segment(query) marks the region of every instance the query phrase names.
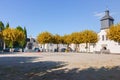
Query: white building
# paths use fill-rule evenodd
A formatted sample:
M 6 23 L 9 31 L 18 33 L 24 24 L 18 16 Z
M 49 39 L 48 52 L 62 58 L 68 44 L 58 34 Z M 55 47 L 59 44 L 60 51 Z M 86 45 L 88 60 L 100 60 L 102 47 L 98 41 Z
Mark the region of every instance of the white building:
M 95 49 L 95 51 L 99 51 L 106 50 L 110 52 L 111 53 L 120 53 L 120 43 L 118 43 L 108 39 L 106 36 L 107 32 L 106 34 L 106 29 L 107 31 L 110 27 L 110 26 L 114 24 L 114 19 L 109 15 L 109 11 L 107 11 L 109 10 L 105 11 L 105 15 L 101 20 L 101 29 L 99 33 L 98 34 L 99 40 L 96 44 Z
M 95 44 L 90 44 L 90 42 L 86 51 L 86 44 L 84 43 L 79 45 L 79 51 L 82 52 L 87 52 L 85 51 L 89 52 L 93 52 L 106 53 L 120 53 L 120 43 L 115 42 L 112 40 L 110 40 L 106 37 L 107 33 L 106 31 L 110 28 L 110 26 L 114 24 L 114 20 L 109 14 L 109 10 L 106 10 L 105 12 L 105 16 L 101 18 L 103 19 L 99 20 L 101 21 L 101 29 L 99 33 L 98 34 L 99 41 Z

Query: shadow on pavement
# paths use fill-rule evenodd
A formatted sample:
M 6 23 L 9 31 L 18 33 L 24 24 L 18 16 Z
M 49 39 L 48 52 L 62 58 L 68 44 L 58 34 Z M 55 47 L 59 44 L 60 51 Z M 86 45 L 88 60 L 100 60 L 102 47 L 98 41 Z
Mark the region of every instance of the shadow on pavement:
M 0 62 L 4 63 L 5 62 L 5 64 L 0 64 L 0 76 L 0 80 L 120 80 L 120 66 L 118 66 L 111 68 L 108 67 L 108 68 L 103 67 L 98 69 L 94 68 L 91 68 L 93 67 L 87 69 L 81 70 L 77 68 L 71 69 L 66 69 L 68 68 L 63 69 L 59 69 L 67 65 L 66 63 L 62 62 L 47 61 L 35 62 L 31 62 L 35 59 L 37 59 L 37 57 L 2 57 L 1 59 L 0 57 Z M 6 61 L 2 62 L 3 61 L 1 60 L 6 60 Z M 8 63 L 6 62 L 7 60 L 8 61 Z M 13 63 L 11 62 L 12 60 L 13 62 Z
M 91 68 L 86 69 L 82 70 L 77 69 L 77 68 L 69 70 L 66 69 L 54 71 L 50 73 L 48 73 L 40 78 L 43 78 L 40 80 L 120 80 L 120 67 L 116 66 L 118 67 L 114 67 L 110 69 L 106 68 L 103 67 L 99 69 Z
M 40 60 L 40 57 L 0 57 L 0 80 L 41 80 L 40 77 L 48 72 L 49 72 L 53 69 L 61 68 L 62 67 L 68 64 L 65 64 L 67 63 L 61 62 L 45 61 L 33 62 L 34 60 L 39 58 Z M 37 77 L 37 79 L 33 79 L 35 78 Z

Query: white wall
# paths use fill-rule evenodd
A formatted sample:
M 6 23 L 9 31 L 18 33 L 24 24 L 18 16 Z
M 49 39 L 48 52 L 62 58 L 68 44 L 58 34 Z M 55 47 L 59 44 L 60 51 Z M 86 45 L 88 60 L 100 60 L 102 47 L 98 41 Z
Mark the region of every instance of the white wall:
M 99 40 L 94 47 L 93 45 L 87 46 L 89 47 L 87 51 L 89 52 L 90 49 L 90 52 L 99 51 L 102 49 L 103 45 L 107 47 L 106 48 L 110 50 L 111 53 L 120 53 L 120 45 L 117 44 L 119 43 L 106 39 L 106 31 L 107 29 L 103 30 L 101 30 L 98 34 Z M 49 50 L 53 50 L 57 48 L 57 44 L 51 44 L 53 45 L 49 44 L 45 44 L 45 46 L 42 45 L 42 47 L 43 47 L 48 51 Z M 86 52 L 86 47 L 85 49 L 86 45 L 84 42 L 83 44 L 79 44 L 79 52 Z M 59 44 L 59 49 L 63 48 L 67 48 L 67 45 L 61 44 Z M 68 46 L 72 48 L 72 50 L 75 50 L 76 45 L 75 44 L 71 44 L 72 45 Z M 102 35 L 104 35 L 104 40 L 102 40 Z
M 102 45 L 106 45 L 106 48 L 110 50 L 111 53 L 120 53 L 120 45 L 118 45 L 118 43 L 107 39 L 107 41 L 105 36 L 104 38 L 104 42 L 102 39 L 102 35 L 106 36 L 107 33 L 106 32 L 107 29 L 103 30 L 101 30 L 99 34 L 98 32 L 99 40 L 96 44 L 95 51 L 100 51 L 102 49 Z

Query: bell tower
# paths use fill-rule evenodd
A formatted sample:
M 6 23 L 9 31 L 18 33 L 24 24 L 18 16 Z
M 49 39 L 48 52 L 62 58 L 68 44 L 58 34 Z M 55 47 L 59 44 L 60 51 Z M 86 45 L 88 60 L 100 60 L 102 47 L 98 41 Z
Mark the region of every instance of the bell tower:
M 109 10 L 106 10 L 105 12 L 105 16 L 101 18 L 103 19 L 99 20 L 101 21 L 101 30 L 106 29 L 107 29 L 112 25 L 114 24 L 114 20 L 109 14 Z

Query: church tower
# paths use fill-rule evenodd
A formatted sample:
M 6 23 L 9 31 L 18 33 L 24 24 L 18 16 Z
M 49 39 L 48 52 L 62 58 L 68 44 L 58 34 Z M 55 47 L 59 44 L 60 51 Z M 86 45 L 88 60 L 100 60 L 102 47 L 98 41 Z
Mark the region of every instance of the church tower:
M 101 29 L 99 33 L 98 34 L 99 39 L 97 43 L 96 44 L 95 49 L 94 47 L 94 51 L 102 54 L 103 53 L 107 54 L 106 53 L 108 54 L 109 53 L 120 53 L 120 44 L 116 42 L 112 41 L 114 40 L 109 40 L 107 37 L 107 33 L 106 29 L 107 31 L 110 27 L 110 26 L 114 24 L 114 20 L 109 14 L 109 10 L 107 10 L 106 9 L 105 14 L 100 21 L 101 23 Z
M 105 11 L 105 15 L 106 16 L 102 17 L 101 22 L 101 30 L 106 29 L 107 29 L 112 25 L 114 24 L 114 20 L 109 14 L 109 10 L 107 10 Z

